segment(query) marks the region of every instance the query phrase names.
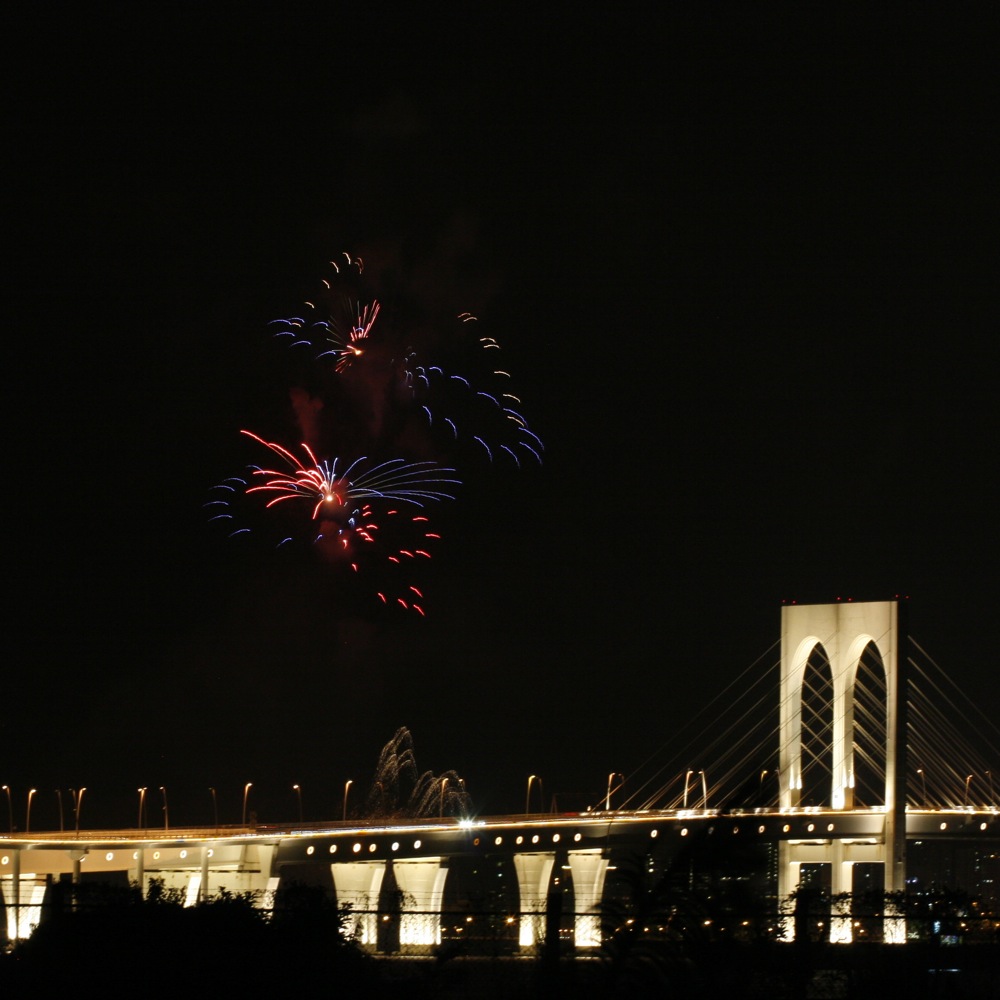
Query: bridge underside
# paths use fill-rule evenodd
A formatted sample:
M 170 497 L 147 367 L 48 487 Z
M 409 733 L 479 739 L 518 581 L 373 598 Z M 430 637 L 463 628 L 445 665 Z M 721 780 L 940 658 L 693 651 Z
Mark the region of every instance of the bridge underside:
M 259 906 L 270 907 L 280 886 L 301 880 L 324 885 L 352 910 L 349 932 L 371 950 L 427 951 L 442 943 L 442 934 L 470 933 L 463 925 L 488 918 L 504 948 L 530 950 L 542 942 L 553 914 L 561 911 L 563 935 L 578 948 L 600 947 L 605 932 L 600 923 L 625 874 L 642 870 L 668 876 L 680 858 L 725 858 L 731 854 L 751 855 L 778 876 L 774 883 L 766 870 L 754 874 L 760 894 L 775 898 L 793 895 L 803 869 L 829 865 L 831 892 L 850 892 L 855 866 L 883 864 L 887 825 L 885 811 L 811 811 L 605 813 L 412 825 L 276 831 L 218 837 L 218 830 L 191 830 L 155 839 L 146 834 L 51 835 L 25 839 L 0 838 L 0 885 L 7 913 L 8 938 L 26 937 L 42 917 L 47 890 L 56 882 L 114 882 L 147 886 L 154 878 L 180 893 L 189 906 L 222 893 L 252 893 Z M 926 812 L 906 814 L 909 841 L 951 843 L 995 853 L 1000 837 L 998 812 Z M 850 919 L 831 916 L 830 936 L 839 942 L 850 939 Z M 793 872 L 794 884 L 781 883 L 782 872 Z M 490 914 L 477 901 L 492 898 Z

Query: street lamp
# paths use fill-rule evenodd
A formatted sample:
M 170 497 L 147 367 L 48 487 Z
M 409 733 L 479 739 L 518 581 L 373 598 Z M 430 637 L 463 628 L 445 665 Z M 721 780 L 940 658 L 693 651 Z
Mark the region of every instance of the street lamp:
M 347 806 L 349 789 L 354 779 L 348 779 L 345 784 L 343 798 L 343 807 L 342 818 L 346 823 L 347 813 Z
M 247 782 L 244 789 L 242 812 L 242 820 L 241 825 L 245 827 L 246 825 L 247 805 L 249 792 L 252 786 L 252 782 Z
M 704 770 L 700 770 L 699 773 L 701 777 L 703 794 L 703 799 L 702 810 L 707 812 L 707 782 L 706 775 Z
M 608 774 L 607 784 L 605 810 L 610 812 L 610 805 L 612 790 L 612 785 L 613 779 L 617 777 L 622 781 L 618 788 L 622 787 L 625 779 L 623 774 L 614 772 Z
M 690 777 L 693 772 L 693 769 L 688 769 L 685 774 L 683 794 L 683 809 L 688 809 L 688 799 L 689 781 Z
M 213 813 L 215 826 L 218 832 L 219 823 L 218 818 L 218 814 L 216 790 L 214 787 L 210 787 L 209 790 L 211 794 L 213 803 Z
M 161 792 L 163 800 L 164 826 L 164 830 L 169 830 L 169 814 L 168 807 L 167 790 L 163 785 L 158 788 Z
M 299 822 L 303 823 L 303 812 L 301 788 L 299 784 L 293 784 L 292 788 L 296 793 L 298 804 Z
M 33 797 L 36 793 L 36 789 L 33 788 L 28 791 L 26 814 L 26 823 L 25 832 L 30 834 L 30 815 L 32 800 Z
M 540 792 L 540 812 L 544 807 L 544 795 L 542 779 L 538 776 L 533 774 L 528 777 L 527 786 L 525 814 L 530 813 L 530 795 L 533 782 L 538 781 Z
M 926 784 L 926 776 L 923 768 L 918 768 L 917 771 L 921 778 L 922 786 L 923 802 L 924 808 L 927 808 L 928 804 Z
M 61 793 L 61 789 L 55 789 L 54 791 L 57 797 L 59 816 L 60 832 L 64 832 L 64 818 L 62 798 Z
M 139 798 L 137 827 L 141 830 L 145 828 L 143 823 L 145 795 L 147 790 L 147 786 L 143 786 L 137 789 Z
M 966 779 L 965 784 L 965 807 L 969 807 L 969 789 L 970 785 L 973 775 L 969 774 Z
M 6 793 L 8 805 L 9 825 L 10 832 L 12 835 L 14 831 L 11 795 L 11 791 L 9 785 L 0 786 L 0 788 Z
M 78 790 L 70 789 L 73 796 L 75 821 L 75 831 L 78 836 L 80 827 L 80 818 L 82 807 L 83 796 L 86 790 L 86 785 Z

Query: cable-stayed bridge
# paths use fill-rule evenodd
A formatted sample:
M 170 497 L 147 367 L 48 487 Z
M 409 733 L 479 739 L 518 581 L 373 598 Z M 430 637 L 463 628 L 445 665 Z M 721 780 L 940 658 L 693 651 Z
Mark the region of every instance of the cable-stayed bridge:
M 462 902 L 456 886 L 464 879 L 465 895 L 495 894 L 506 875 L 506 902 L 496 904 L 516 926 L 518 946 L 532 949 L 541 938 L 551 900 L 571 885 L 572 934 L 577 949 L 602 944 L 601 913 L 610 869 L 622 858 L 671 859 L 695 842 L 769 849 L 774 857 L 776 901 L 793 898 L 804 868 L 824 867 L 833 894 L 850 894 L 856 865 L 879 867 L 887 898 L 906 890 L 908 850 L 917 843 L 959 844 L 996 858 L 1000 852 L 1000 818 L 992 779 L 994 723 L 963 701 L 958 689 L 905 630 L 905 606 L 895 601 L 783 607 L 781 640 L 711 701 L 684 731 L 628 777 L 610 774 L 605 795 L 585 812 L 247 827 L 57 832 L 0 838 L 0 879 L 10 940 L 29 935 L 57 884 L 103 880 L 145 884 L 155 877 L 193 904 L 220 892 L 249 892 L 264 903 L 285 883 L 319 877 L 354 914 L 353 933 L 364 946 L 377 948 L 387 886 L 396 894 L 400 948 L 420 950 L 440 944 L 443 914 Z M 884 940 L 905 941 L 905 917 L 888 907 L 885 916 Z M 851 941 L 853 920 L 845 913 L 830 918 L 830 940 Z M 785 920 L 785 937 L 794 935 L 793 923 Z

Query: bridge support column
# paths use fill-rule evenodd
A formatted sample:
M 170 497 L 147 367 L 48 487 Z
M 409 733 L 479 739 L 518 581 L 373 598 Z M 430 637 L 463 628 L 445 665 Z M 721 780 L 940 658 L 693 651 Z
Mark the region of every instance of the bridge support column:
M 853 872 L 854 862 L 845 858 L 845 846 L 842 841 L 836 840 L 831 843 L 831 887 L 832 903 L 829 939 L 831 943 L 850 943 L 853 938 L 853 922 L 851 912 L 851 895 L 853 891 Z
M 338 905 L 351 907 L 351 929 L 348 935 L 364 946 L 374 949 L 377 943 L 377 920 L 378 898 L 384 876 L 386 865 L 384 861 L 335 862 L 330 864 Z
M 419 859 L 394 861 L 393 868 L 398 887 L 402 894 L 402 903 L 400 929 L 400 945 L 402 949 L 424 948 L 441 944 L 441 903 L 448 871 L 439 856 Z
M 0 884 L 6 911 L 6 927 L 8 940 L 12 942 L 29 937 L 40 920 L 46 885 L 45 877 L 32 874 L 21 874 L 21 850 L 12 850 L 10 854 L 10 874 L 0 878 Z
M 537 853 L 517 853 L 513 858 L 518 881 L 520 918 L 519 931 L 519 944 L 522 949 L 532 948 L 544 939 L 544 922 L 548 888 L 555 857 L 555 852 L 541 852 Z
M 779 841 L 778 848 L 778 897 L 780 917 L 779 924 L 781 930 L 780 939 L 787 942 L 794 941 L 795 931 L 794 919 L 790 912 L 793 901 L 793 894 L 799 885 L 800 877 L 800 862 L 792 860 L 792 854 L 791 845 L 784 841 Z
M 602 898 L 606 873 L 609 862 L 599 849 L 568 851 L 569 863 L 572 875 L 575 905 L 575 944 L 577 948 L 592 948 L 602 946 L 601 923 L 599 909 Z
M 143 847 L 139 847 L 134 853 L 134 866 L 130 867 L 128 871 L 128 878 L 130 882 L 134 882 L 137 886 L 141 895 L 145 895 L 146 884 L 145 871 L 145 855 Z

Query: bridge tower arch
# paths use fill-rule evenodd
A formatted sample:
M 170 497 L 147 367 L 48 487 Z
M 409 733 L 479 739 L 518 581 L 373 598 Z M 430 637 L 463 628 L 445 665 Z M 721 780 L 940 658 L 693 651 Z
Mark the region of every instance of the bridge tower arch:
M 811 655 L 820 646 L 829 663 L 832 686 L 832 724 L 828 729 L 829 745 L 825 759 L 830 762 L 828 807 L 834 811 L 853 809 L 855 780 L 854 723 L 857 676 L 862 657 L 873 646 L 885 675 L 885 745 L 884 832 L 879 844 L 854 845 L 840 841 L 806 844 L 783 840 L 779 844 L 779 894 L 787 899 L 797 886 L 800 863 L 817 861 L 831 864 L 831 888 L 834 893 L 851 892 L 853 864 L 861 861 L 883 863 L 885 891 L 902 891 L 905 886 L 905 784 L 906 699 L 901 605 L 896 601 L 783 606 L 781 620 L 780 742 L 779 751 L 779 808 L 786 810 L 799 808 L 803 781 L 803 690 Z M 850 920 L 833 920 L 831 934 L 835 940 L 850 939 Z M 887 925 L 886 941 L 902 932 Z

